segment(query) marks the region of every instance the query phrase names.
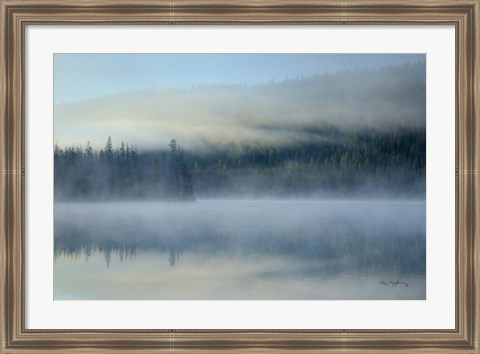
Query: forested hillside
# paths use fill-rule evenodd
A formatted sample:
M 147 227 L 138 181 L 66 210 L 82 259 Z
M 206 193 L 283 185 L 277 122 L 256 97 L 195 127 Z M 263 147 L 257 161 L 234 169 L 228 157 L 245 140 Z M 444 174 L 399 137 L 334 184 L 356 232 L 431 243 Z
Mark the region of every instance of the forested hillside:
M 119 148 L 114 148 L 109 137 L 104 149 L 96 151 L 88 144 L 84 147 L 55 147 L 55 199 L 192 199 L 196 197 L 314 197 L 331 196 L 336 197 L 384 195 L 389 196 L 420 197 L 425 194 L 425 131 L 409 129 L 398 129 L 392 132 L 354 131 L 349 132 L 329 127 L 321 130 L 326 139 L 310 143 L 294 142 L 285 145 L 247 144 L 229 144 L 196 151 L 182 150 L 173 138 L 167 149 L 140 151 L 122 142 Z
M 426 142 L 425 131 L 417 130 L 399 129 L 392 132 L 376 132 L 370 131 L 348 132 L 330 128 L 325 130 L 325 139 L 315 142 L 270 146 L 259 143 L 255 145 L 247 145 L 231 144 L 226 147 L 213 148 L 207 153 L 185 153 L 186 159 L 193 172 L 195 190 L 197 194 L 202 196 L 231 195 L 303 197 L 383 196 L 423 197 L 425 192 L 425 154 Z
M 312 141 L 318 137 L 317 132 L 331 126 L 347 131 L 377 130 L 388 131 L 398 128 L 425 129 L 426 111 L 425 62 L 413 64 L 380 68 L 376 70 L 357 70 L 333 73 L 320 73 L 314 76 L 253 85 L 230 84 L 200 85 L 188 88 L 160 88 L 126 92 L 55 107 L 55 140 L 60 145 L 85 144 L 89 139 L 97 149 L 102 148 L 107 137 L 111 136 L 116 143 L 123 141 L 136 144 L 143 149 L 162 149 L 174 137 L 189 151 L 210 145 L 245 144 L 284 145 L 294 140 Z
M 386 196 L 423 198 L 425 194 L 426 139 L 425 62 L 418 63 L 384 67 L 376 70 L 358 70 L 324 74 L 256 85 L 201 85 L 186 89 L 167 89 L 124 93 L 58 107 L 55 112 L 62 124 L 55 124 L 56 136 L 71 137 L 66 141 L 82 143 L 89 139 L 95 144 L 75 145 L 60 142 L 55 148 L 55 199 L 169 199 L 190 200 L 194 198 L 245 197 L 379 197 Z M 97 127 L 95 135 L 81 129 Z M 114 136 L 115 148 L 110 138 L 104 143 L 108 135 Z M 141 145 L 140 149 L 132 147 L 132 143 Z M 175 138 L 183 145 L 180 149 Z

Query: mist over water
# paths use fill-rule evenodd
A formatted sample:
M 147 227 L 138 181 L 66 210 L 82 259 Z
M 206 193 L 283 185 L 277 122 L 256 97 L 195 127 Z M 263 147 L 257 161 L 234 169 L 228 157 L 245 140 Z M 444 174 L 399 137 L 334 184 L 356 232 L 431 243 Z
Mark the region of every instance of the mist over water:
M 55 203 L 55 299 L 284 299 L 425 299 L 425 203 L 413 201 L 363 201 L 355 200 L 329 201 L 307 200 L 200 200 L 190 203 L 156 202 L 78 203 Z

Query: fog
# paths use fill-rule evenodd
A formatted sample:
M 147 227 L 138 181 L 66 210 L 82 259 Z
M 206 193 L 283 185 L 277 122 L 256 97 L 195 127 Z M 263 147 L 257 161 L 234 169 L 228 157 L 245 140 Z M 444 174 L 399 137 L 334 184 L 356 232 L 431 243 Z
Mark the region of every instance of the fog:
M 329 138 L 315 132 L 315 127 L 329 125 L 339 128 L 388 130 L 400 127 L 424 129 L 425 125 L 425 100 L 426 96 L 425 81 L 425 62 L 375 70 L 352 71 L 333 74 L 321 74 L 310 77 L 258 85 L 201 85 L 185 89 L 149 89 L 132 91 L 55 106 L 55 141 L 61 145 L 75 144 L 89 140 L 94 147 L 102 147 L 107 136 L 111 136 L 117 141 L 127 141 L 141 148 L 153 148 L 164 147 L 161 143 L 175 137 L 186 148 L 200 147 L 211 144 L 241 143 L 246 144 L 258 141 L 268 144 L 323 140 Z
M 410 248 L 414 243 L 424 243 L 425 221 L 425 204 L 420 202 L 360 201 L 298 201 L 276 200 L 254 201 L 202 200 L 192 203 L 55 203 L 55 246 L 57 253 L 83 253 L 103 247 L 106 252 L 109 245 L 114 251 L 156 248 L 162 251 L 181 253 L 188 251 L 214 253 L 220 252 L 273 254 L 304 258 L 343 257 L 349 261 L 359 261 L 355 252 L 367 252 L 370 258 L 375 250 L 380 250 L 388 244 L 387 248 L 404 247 Z M 414 259 L 412 265 L 405 261 L 414 252 L 422 255 L 421 249 L 404 249 L 406 258 L 402 264 L 389 263 L 396 261 L 388 257 L 388 249 L 384 249 L 382 257 L 377 259 L 377 265 L 371 257 L 369 266 L 380 269 L 386 266 L 398 272 L 423 272 L 422 259 Z M 369 249 L 351 248 L 369 245 Z
M 157 254 L 155 262 L 173 267 L 189 267 L 210 265 L 209 272 L 216 272 L 226 266 L 229 270 L 229 277 L 240 277 L 245 272 L 244 268 L 234 271 L 233 264 L 246 261 L 253 277 L 285 282 L 292 276 L 298 279 L 317 277 L 335 278 L 345 276 L 405 279 L 414 277 L 420 288 L 425 285 L 419 280 L 425 277 L 425 202 L 369 201 L 289 201 L 285 200 L 253 201 L 200 200 L 194 203 L 55 203 L 55 256 L 62 265 L 68 264 L 68 259 L 75 260 L 75 264 L 86 264 L 92 258 L 98 260 L 98 255 L 103 255 L 103 264 L 95 261 L 100 272 L 121 261 L 134 266 L 148 255 Z M 190 298 L 194 299 L 211 284 L 191 278 L 192 284 Z M 275 294 L 266 290 L 269 298 L 286 298 L 286 293 Z M 319 298 L 321 294 L 309 293 L 304 289 L 302 297 Z M 163 274 L 169 278 L 168 268 L 156 272 L 161 279 Z M 176 274 L 183 278 L 189 275 L 178 269 Z M 184 291 L 189 288 L 187 283 L 179 287 Z

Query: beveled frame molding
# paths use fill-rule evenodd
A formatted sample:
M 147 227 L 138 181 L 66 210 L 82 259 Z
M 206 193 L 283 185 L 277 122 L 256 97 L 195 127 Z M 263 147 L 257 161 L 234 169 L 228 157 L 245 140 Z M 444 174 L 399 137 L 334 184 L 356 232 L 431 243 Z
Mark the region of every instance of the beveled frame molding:
M 0 0 L 0 253 L 0 353 L 107 352 L 165 353 L 194 351 L 200 353 L 223 352 L 247 353 L 260 352 L 402 352 L 480 353 L 480 192 L 480 116 L 480 0 L 299 0 L 269 0 L 252 2 L 242 0 Z M 452 330 L 188 330 L 30 330 L 25 328 L 25 238 L 24 231 L 25 193 L 24 186 L 25 172 L 24 149 L 25 145 L 24 38 L 25 26 L 45 24 L 159 24 L 164 25 L 187 24 L 312 24 L 436 25 L 445 24 L 454 25 L 456 29 L 456 294 L 456 328 Z

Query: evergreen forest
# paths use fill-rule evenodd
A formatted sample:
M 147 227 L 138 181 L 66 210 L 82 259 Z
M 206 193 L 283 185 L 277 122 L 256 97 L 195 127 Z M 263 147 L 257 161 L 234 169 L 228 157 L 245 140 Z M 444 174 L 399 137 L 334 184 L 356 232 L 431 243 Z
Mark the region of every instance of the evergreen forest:
M 184 150 L 175 139 L 165 142 L 165 148 L 156 150 L 140 150 L 122 141 L 116 148 L 109 136 L 104 148 L 97 151 L 90 144 L 64 147 L 55 146 L 54 153 L 55 177 L 55 200 L 134 200 L 138 199 L 177 200 L 193 200 L 197 197 L 204 198 L 227 197 L 286 197 L 363 197 L 372 195 L 390 197 L 423 198 L 425 194 L 426 141 L 425 130 L 400 128 L 390 131 L 359 130 L 351 131 L 328 127 L 316 130 L 325 138 L 310 142 L 294 141 L 279 145 L 256 143 L 242 144 L 212 145 L 207 148 Z

